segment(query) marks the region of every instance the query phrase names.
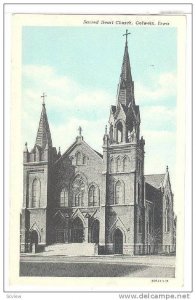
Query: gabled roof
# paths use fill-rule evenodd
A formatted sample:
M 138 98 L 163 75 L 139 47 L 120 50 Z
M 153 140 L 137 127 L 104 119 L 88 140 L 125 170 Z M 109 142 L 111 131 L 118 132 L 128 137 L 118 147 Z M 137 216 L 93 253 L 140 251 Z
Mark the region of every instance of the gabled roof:
M 91 148 L 94 152 L 98 154 L 102 159 L 103 157 L 103 155 L 97 151 L 92 148 Z M 90 147 L 90 146 L 89 145 L 89 147 Z
M 58 162 L 72 151 L 78 144 L 77 139 L 76 140 L 69 148 L 68 148 L 56 162 L 56 163 Z M 97 155 L 99 156 L 99 158 L 103 159 L 103 155 L 101 154 L 97 151 L 92 148 L 83 140 L 80 142 L 82 143 L 86 146 Z
M 165 176 L 165 174 L 153 174 L 149 175 L 145 175 L 145 182 L 157 189 L 159 189 L 163 184 Z

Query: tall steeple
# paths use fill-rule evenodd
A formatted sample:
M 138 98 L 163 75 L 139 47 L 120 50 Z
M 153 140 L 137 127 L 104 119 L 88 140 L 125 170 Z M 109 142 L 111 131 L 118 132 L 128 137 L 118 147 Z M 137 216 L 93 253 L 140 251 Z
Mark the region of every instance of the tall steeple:
M 127 29 L 125 34 L 124 34 L 126 37 L 124 54 L 122 66 L 121 71 L 120 78 L 118 86 L 117 97 L 117 104 L 120 103 L 126 106 L 127 106 L 131 103 L 133 105 L 135 104 L 134 95 L 134 83 L 132 80 L 131 70 L 130 63 L 129 55 L 128 50 L 128 44 L 127 37 L 129 33 L 128 34 L 128 30 Z
M 41 147 L 43 149 L 45 149 L 46 145 L 49 147 L 52 147 L 52 142 L 50 130 L 47 116 L 44 99 L 46 96 L 44 93 L 41 97 L 43 98 L 42 109 L 41 115 L 40 118 L 39 125 L 37 133 L 35 145 L 37 145 Z
M 134 89 L 134 82 L 132 79 L 130 63 L 129 55 L 128 50 L 128 43 L 127 38 L 129 34 L 127 29 L 125 35 L 126 37 L 125 46 L 123 60 L 118 88 L 117 97 L 117 101 L 116 106 L 112 105 L 111 107 L 109 121 L 110 126 L 109 131 L 109 140 L 110 144 L 129 143 L 138 143 L 140 138 L 140 113 L 139 106 L 135 104 Z

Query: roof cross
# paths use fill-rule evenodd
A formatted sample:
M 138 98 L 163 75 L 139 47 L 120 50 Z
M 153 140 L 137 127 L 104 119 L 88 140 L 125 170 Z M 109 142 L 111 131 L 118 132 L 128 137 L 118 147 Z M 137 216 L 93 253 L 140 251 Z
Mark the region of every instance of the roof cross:
M 128 32 L 128 31 L 127 29 L 125 34 L 122 35 L 125 36 L 126 36 L 126 45 L 127 43 L 127 38 L 129 34 L 132 34 Z
M 82 132 L 82 127 L 80 125 L 78 129 L 79 133 L 79 136 L 81 136 Z
M 45 97 L 47 97 L 47 96 L 44 92 L 43 95 L 40 97 L 44 99 L 43 100 L 42 104 L 45 104 Z

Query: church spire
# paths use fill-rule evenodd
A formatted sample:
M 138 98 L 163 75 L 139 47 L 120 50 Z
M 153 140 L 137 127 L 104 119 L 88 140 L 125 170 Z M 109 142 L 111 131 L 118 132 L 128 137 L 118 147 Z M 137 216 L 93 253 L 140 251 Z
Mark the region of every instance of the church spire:
M 126 36 L 125 47 L 121 72 L 118 88 L 117 97 L 117 103 L 120 103 L 126 106 L 130 105 L 128 104 L 130 103 L 135 104 L 134 97 L 134 84 L 132 80 L 131 70 L 130 63 L 129 55 L 128 50 L 128 43 L 127 38 L 130 33 L 129 34 L 127 29 L 126 32 L 123 36 Z
M 46 96 L 43 92 L 43 94 L 41 97 L 43 98 L 42 109 L 41 115 L 39 123 L 39 125 L 37 133 L 35 145 L 37 145 L 41 147 L 43 149 L 45 149 L 46 145 L 49 147 L 52 147 L 52 142 L 50 130 L 47 115 L 45 105 L 45 98 Z

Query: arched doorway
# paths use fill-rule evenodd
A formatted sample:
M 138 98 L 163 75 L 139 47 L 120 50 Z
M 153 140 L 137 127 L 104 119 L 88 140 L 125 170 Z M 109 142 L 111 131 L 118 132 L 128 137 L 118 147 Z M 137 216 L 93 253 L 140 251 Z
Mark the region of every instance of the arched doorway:
M 80 218 L 78 217 L 73 221 L 72 226 L 72 242 L 75 243 L 82 243 L 84 239 L 84 233 L 83 224 Z
M 97 220 L 96 219 L 92 225 L 91 236 L 91 242 L 93 243 L 97 243 L 98 245 L 99 241 L 99 221 Z
M 37 250 L 38 240 L 38 234 L 36 230 L 33 230 L 31 233 L 31 250 L 34 254 Z
M 31 242 L 32 244 L 36 244 L 37 246 L 38 242 L 38 234 L 36 230 L 33 230 L 31 233 Z
M 123 235 L 120 229 L 116 229 L 115 231 L 113 240 L 114 244 L 114 253 L 117 254 L 123 254 Z

